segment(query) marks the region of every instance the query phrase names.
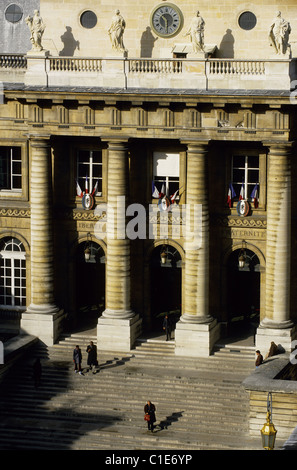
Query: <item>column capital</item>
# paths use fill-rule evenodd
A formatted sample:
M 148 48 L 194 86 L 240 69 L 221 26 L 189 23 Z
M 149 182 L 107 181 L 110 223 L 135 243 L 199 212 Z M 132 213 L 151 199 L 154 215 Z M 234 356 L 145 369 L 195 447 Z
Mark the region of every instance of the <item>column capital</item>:
M 26 136 L 32 146 L 37 147 L 49 147 L 50 145 L 51 134 L 42 134 L 28 133 L 30 134 L 26 134 Z
M 187 140 L 180 139 L 180 142 L 181 144 L 193 147 L 203 147 L 207 148 L 211 139 L 205 138 L 207 139 L 199 139 L 199 140 L 192 138 L 194 139 L 185 139 Z
M 263 146 L 268 147 L 269 149 L 273 148 L 282 149 L 288 151 L 288 152 L 294 147 L 295 143 L 294 141 L 275 141 L 271 140 L 273 141 L 262 141 Z

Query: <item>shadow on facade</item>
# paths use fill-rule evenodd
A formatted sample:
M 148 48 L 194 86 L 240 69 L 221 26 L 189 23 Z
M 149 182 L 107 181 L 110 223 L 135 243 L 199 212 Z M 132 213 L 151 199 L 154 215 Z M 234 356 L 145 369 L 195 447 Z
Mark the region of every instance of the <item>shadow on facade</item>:
M 219 46 L 219 50 L 217 54 L 217 57 L 222 58 L 230 58 L 230 59 L 234 58 L 234 44 L 235 40 L 231 29 L 227 29 L 225 34 L 223 37 Z
M 75 40 L 74 35 L 73 37 L 72 29 L 70 26 L 66 26 L 66 30 L 60 38 L 62 42 L 64 45 L 63 49 L 59 52 L 59 56 L 63 56 L 70 57 L 74 56 L 75 50 L 79 50 L 80 49 L 80 45 L 79 41 Z
M 158 37 L 154 37 L 153 35 L 150 27 L 147 27 L 145 31 L 142 34 L 140 43 L 141 47 L 140 53 L 140 57 L 144 58 L 148 58 L 152 57 L 152 53 L 154 46 L 155 42 L 157 41 Z

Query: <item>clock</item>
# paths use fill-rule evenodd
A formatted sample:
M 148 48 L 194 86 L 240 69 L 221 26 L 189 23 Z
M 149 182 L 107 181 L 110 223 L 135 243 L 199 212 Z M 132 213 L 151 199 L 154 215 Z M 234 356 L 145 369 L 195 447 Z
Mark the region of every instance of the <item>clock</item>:
M 183 25 L 183 17 L 182 13 L 178 7 L 170 3 L 164 3 L 157 6 L 152 12 L 150 21 L 152 29 L 157 35 L 161 37 L 168 38 L 176 35 L 181 29 Z

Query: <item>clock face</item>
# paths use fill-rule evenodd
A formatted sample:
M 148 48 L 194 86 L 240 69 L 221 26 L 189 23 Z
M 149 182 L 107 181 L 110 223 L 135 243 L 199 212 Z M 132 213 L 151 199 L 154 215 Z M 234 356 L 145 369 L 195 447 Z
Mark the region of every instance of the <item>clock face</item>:
M 151 26 L 154 32 L 158 35 L 162 37 L 171 37 L 175 35 L 179 32 L 183 25 L 183 19 L 182 14 L 178 7 L 172 4 L 168 3 L 164 3 L 156 7 L 153 11 L 151 15 Z

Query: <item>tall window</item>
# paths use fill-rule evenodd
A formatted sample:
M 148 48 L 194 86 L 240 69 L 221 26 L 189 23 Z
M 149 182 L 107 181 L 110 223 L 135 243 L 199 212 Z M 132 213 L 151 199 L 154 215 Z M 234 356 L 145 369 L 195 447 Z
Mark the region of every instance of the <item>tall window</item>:
M 244 192 L 244 199 L 249 199 L 254 188 L 257 183 L 259 183 L 259 156 L 253 155 L 234 155 L 232 165 L 232 181 L 233 187 L 236 193 L 237 198 L 239 197 L 242 187 Z
M 0 307 L 8 306 L 17 307 L 26 307 L 26 267 L 25 250 L 23 245 L 17 238 L 6 238 L 2 241 L 0 253 Z
M 179 179 L 180 169 L 179 171 L 180 162 L 179 153 L 154 152 L 153 157 L 153 178 L 155 185 L 159 192 L 163 192 L 162 186 L 164 189 L 164 194 L 170 196 L 174 194 L 179 188 Z
M 0 147 L 0 190 L 12 190 L 21 191 L 22 187 L 22 172 L 21 149 L 18 147 Z
M 86 188 L 86 184 L 88 187 L 88 192 L 91 194 L 96 185 L 97 191 L 97 195 L 100 196 L 102 195 L 102 151 L 86 150 L 78 150 L 77 157 L 77 176 L 78 182 L 83 192 Z

